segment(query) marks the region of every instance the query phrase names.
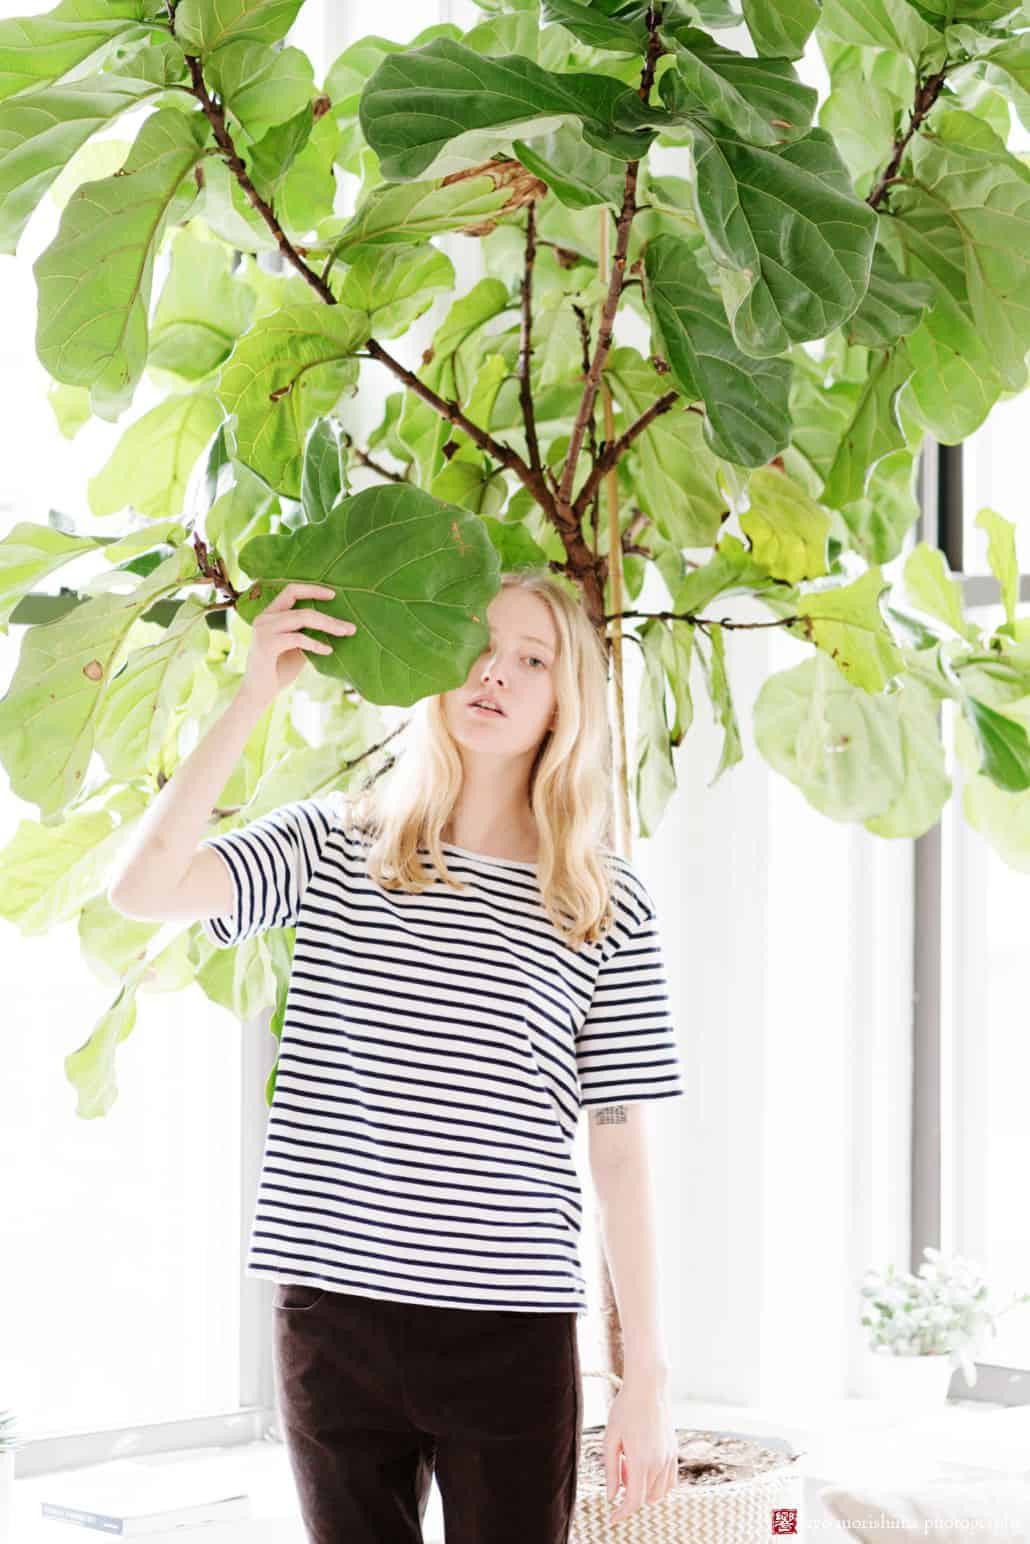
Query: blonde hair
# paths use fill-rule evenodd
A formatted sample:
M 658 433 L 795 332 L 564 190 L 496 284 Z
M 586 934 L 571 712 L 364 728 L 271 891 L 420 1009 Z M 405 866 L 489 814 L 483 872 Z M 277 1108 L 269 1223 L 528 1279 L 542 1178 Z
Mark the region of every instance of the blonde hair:
M 544 908 L 571 948 L 597 940 L 611 925 L 614 916 L 609 867 L 601 848 L 611 848 L 614 819 L 605 649 L 577 597 L 544 568 L 504 572 L 501 587 L 519 586 L 542 599 L 550 609 L 558 640 L 553 676 L 556 698 L 556 724 L 543 735 L 529 774 L 529 802 L 538 830 L 537 880 Z M 428 848 L 433 871 L 454 890 L 468 887 L 450 875 L 439 841 L 461 791 L 462 765 L 459 750 L 446 722 L 441 694 L 420 698 L 404 731 L 405 748 L 386 776 L 356 794 L 343 794 L 344 824 L 349 829 L 360 828 L 373 837 L 367 860 L 367 872 L 384 888 L 419 893 L 429 884 L 418 847 Z

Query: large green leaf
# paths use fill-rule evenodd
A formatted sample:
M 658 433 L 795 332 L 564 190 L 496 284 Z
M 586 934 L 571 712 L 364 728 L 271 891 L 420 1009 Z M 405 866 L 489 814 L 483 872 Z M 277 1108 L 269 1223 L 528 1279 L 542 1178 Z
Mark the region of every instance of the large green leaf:
M 797 597 L 794 588 L 783 581 L 773 578 L 766 569 L 754 560 L 749 549 L 734 535 L 724 532 L 708 561 L 685 574 L 673 594 L 673 610 L 677 613 L 701 614 L 706 606 L 718 596 L 733 593 L 760 594 L 767 598 L 771 596 L 782 597 L 784 601 Z
M 186 714 L 198 669 L 203 664 L 208 648 L 207 608 L 202 600 L 192 595 L 180 603 L 169 626 L 152 625 L 153 640 L 143 642 L 137 633 L 133 640 L 136 646 L 109 686 L 96 725 L 96 748 L 112 776 L 128 783 L 145 771 L 156 776 L 161 764 L 161 753 L 167 737 Z
M 121 657 L 130 627 L 159 600 L 175 592 L 186 580 L 197 576 L 196 553 L 185 543 L 126 595 L 103 593 L 93 596 L 54 621 L 27 629 L 12 682 L 0 703 L 0 756 L 17 797 L 39 805 L 43 818 L 56 817 L 82 794 L 106 687 Z
M 979 742 L 982 759 L 979 770 L 997 787 L 1009 793 L 1021 793 L 1030 789 L 1030 738 L 1026 725 L 1007 713 L 996 709 L 981 701 L 969 692 L 962 695 L 963 711 Z
M 7 636 L 11 612 L 24 596 L 43 584 L 46 577 L 68 563 L 93 551 L 96 545 L 95 539 L 75 536 L 51 526 L 27 521 L 18 521 L 8 530 L 0 542 L 0 632 Z
M 875 565 L 851 583 L 826 589 L 804 592 L 798 603 L 800 620 L 790 625 L 788 630 L 815 644 L 833 659 L 838 669 L 852 684 L 873 693 L 882 691 L 889 680 L 903 668 L 903 660 L 880 609 L 880 597 L 889 587 Z
M 209 90 L 214 89 L 225 105 L 252 138 L 257 138 L 274 126 L 285 122 L 309 103 L 314 91 L 313 64 L 302 50 L 292 47 L 277 49 L 263 43 L 239 39 L 218 47 L 206 62 L 205 75 Z
M 390 180 L 414 179 L 433 169 L 436 175 L 484 160 L 498 140 L 493 131 L 504 130 L 500 143 L 555 129 L 557 120 L 567 116 L 580 120 L 587 143 L 623 160 L 637 159 L 648 151 L 655 135 L 646 129 L 635 132 L 618 127 L 619 110 L 636 98 L 635 93 L 608 75 L 550 73 L 519 54 L 488 59 L 450 39 L 437 39 L 423 47 L 385 58 L 368 82 L 362 94 L 359 117 L 365 138 L 379 156 L 383 175 Z
M 292 580 L 321 583 L 334 587 L 334 597 L 319 602 L 319 609 L 355 622 L 358 631 L 347 637 L 317 634 L 332 645 L 332 654 L 310 654 L 310 662 L 323 674 L 352 683 L 369 702 L 407 706 L 423 697 L 460 686 L 488 639 L 486 608 L 499 587 L 499 559 L 478 517 L 415 488 L 394 484 L 369 488 L 341 501 L 321 523 L 300 528 L 291 534 L 254 538 L 240 553 L 241 564 L 257 581 L 239 602 L 238 611 L 249 622 Z
M 946 444 L 954 444 L 973 433 L 985 420 L 1004 389 L 992 355 L 966 308 L 954 300 L 943 288 L 938 288 L 936 301 L 924 319 L 903 345 L 914 368 L 898 404 L 903 405 L 934 437 Z
M 832 507 L 841 508 L 863 497 L 872 471 L 885 456 L 907 445 L 898 410 L 899 395 L 912 374 L 912 363 L 902 342 L 894 348 L 871 354 L 867 378 L 855 395 L 853 410 L 848 418 L 820 495 L 820 501 Z
M 467 294 L 455 300 L 432 338 L 427 360 L 417 372 L 419 379 L 447 401 L 467 402 L 479 366 L 484 326 L 508 305 L 508 294 L 504 285 L 495 278 L 481 279 Z M 450 423 L 415 393 L 409 392 L 405 397 L 397 429 L 398 436 L 414 452 L 420 483 L 427 491 L 443 466 L 443 447 L 453 432 Z
M 763 467 L 754 471 L 749 480 L 750 507 L 739 516 L 741 528 L 750 541 L 752 557 L 768 574 L 791 584 L 827 575 L 827 541 L 830 525 L 830 518 L 793 480 L 774 467 Z
M 864 823 L 867 830 L 880 837 L 912 839 L 923 835 L 937 823 L 952 791 L 952 784 L 946 768 L 946 759 L 938 728 L 936 699 L 917 678 L 902 680 L 898 690 L 884 700 L 895 715 L 900 733 L 905 779 L 897 795 L 880 814 L 868 817 Z
M 0 19 L 0 99 L 62 77 L 114 39 L 139 35 L 134 24 L 144 17 L 144 0 L 62 0 L 59 4 L 44 14 Z
M 339 426 L 332 418 L 323 418 L 316 421 L 309 433 L 305 444 L 302 475 L 301 502 L 305 519 L 312 523 L 324 520 L 343 493 L 349 493 L 346 457 Z
M 859 193 L 866 194 L 884 168 L 888 153 L 885 149 L 893 144 L 900 105 L 889 90 L 875 85 L 866 76 L 859 64 L 850 72 L 833 75 L 834 89 L 819 106 L 818 125 L 830 133 Z M 862 52 L 856 48 L 848 51 L 862 57 Z
M 310 132 L 279 183 L 275 201 L 276 212 L 285 231 L 306 243 L 310 234 L 314 233 L 323 219 L 330 217 L 334 207 L 336 195 L 334 161 L 339 139 L 339 128 L 331 114 L 324 114 L 313 122 Z M 278 135 L 282 125 L 268 131 L 271 136 Z M 310 106 L 304 109 L 305 116 L 310 115 L 314 109 Z
M 278 243 L 264 220 L 244 193 L 237 179 L 220 156 L 208 156 L 203 165 L 203 190 L 190 212 L 190 219 L 202 219 L 215 235 L 230 248 L 248 254 L 278 251 Z M 293 274 L 301 285 L 299 275 Z
M 877 224 L 876 212 L 852 193 L 848 175 L 828 133 L 818 128 L 778 149 L 750 145 L 723 132 L 717 124 L 697 122 L 693 128 L 697 213 L 713 256 L 718 264 L 726 309 L 737 346 L 759 358 L 783 353 L 792 342 L 821 338 L 847 320 L 859 306 L 869 282 Z
M 234 272 L 231 253 L 223 243 L 205 236 L 201 222 L 191 221 L 171 238 L 169 271 L 150 320 L 149 370 L 167 371 L 180 380 L 200 382 L 225 363 L 240 336 L 252 321 L 256 300 L 254 289 Z
M 330 114 L 314 117 L 313 106 L 309 101 L 292 118 L 273 126 L 256 142 L 246 147 L 243 158 L 255 187 L 267 203 L 273 206 L 280 224 L 287 233 L 303 237 L 306 248 L 309 233 L 332 215 L 336 191 L 334 162 L 339 136 L 338 127 Z M 242 191 L 234 179 L 231 197 L 238 208 Z
M 944 552 L 920 540 L 906 558 L 903 573 L 906 593 L 917 609 L 944 622 L 958 636 L 974 643 L 979 636 L 979 629 L 964 617 L 961 583 L 949 573 Z
M 1030 126 L 1030 32 L 1022 31 L 1001 40 L 978 36 L 975 44 L 969 39 L 970 52 L 984 51 L 983 62 L 971 67 L 981 71 L 988 82 L 999 87 L 1012 102 L 1024 128 Z
M 296 17 L 304 0 L 179 0 L 175 13 L 174 33 L 189 53 L 208 54 L 232 41 L 245 39 L 262 43 L 275 43 L 285 37 Z
M 696 650 L 716 722 L 723 729 L 723 741 L 718 766 L 707 786 L 712 787 L 725 772 L 741 761 L 743 756 L 742 741 L 725 658 L 725 630 L 719 623 L 707 628 L 711 654 L 707 657 L 700 643 Z
M 547 22 L 558 23 L 575 37 L 594 48 L 639 54 L 646 50 L 648 42 L 647 14 L 649 7 L 645 0 L 570 0 L 542 0 L 542 16 Z
M 146 117 L 121 174 L 81 185 L 67 202 L 56 237 L 33 264 L 39 295 L 36 345 L 39 358 L 51 375 L 63 383 L 89 386 L 95 413 L 115 419 L 131 400 L 146 361 L 148 341 L 147 319 L 155 251 L 166 225 L 184 216 L 198 192 L 191 174 L 201 156 L 210 129 L 205 118 L 169 108 Z
M 789 443 L 790 433 L 788 402 L 792 365 L 786 358 L 757 361 L 741 352 L 733 338 L 721 299 L 711 289 L 695 254 L 682 239 L 664 234 L 648 244 L 645 255 L 646 299 L 654 330 L 654 347 L 668 362 L 677 385 L 689 400 L 703 400 L 706 409 L 705 438 L 715 453 L 743 466 L 764 466 Z
M 0 855 L 5 879 L 0 896 L 0 915 L 26 938 L 43 935 L 49 928 L 75 920 L 83 906 L 102 888 L 125 837 L 118 819 L 134 821 L 142 811 L 143 800 L 138 789 L 123 788 L 102 804 L 94 799 L 56 825 L 47 825 L 34 820 L 22 819 Z
M 971 724 L 968 716 L 956 716 L 954 722 L 954 740 L 956 755 L 965 775 L 962 797 L 963 815 L 972 827 L 980 832 L 1011 869 L 1023 873 L 1030 873 L 1030 790 L 1015 791 L 1000 785 L 987 774 L 983 744 L 975 725 Z M 1030 698 L 1013 703 L 1011 708 L 1025 718 L 1030 708 Z
M 391 338 L 403 332 L 432 305 L 437 295 L 452 290 L 455 276 L 453 264 L 447 255 L 428 243 L 415 246 L 374 246 L 357 251 L 337 291 L 338 299 L 344 306 L 367 313 L 370 319 L 369 333 L 374 337 Z
M 439 179 L 402 183 L 381 184 L 373 188 L 351 216 L 332 216 L 320 222 L 314 249 L 346 258 L 351 250 L 370 245 L 407 245 L 446 231 L 457 230 L 495 218 L 510 200 L 510 187 L 498 177 L 485 173 L 447 183 Z
M 988 537 L 988 558 L 989 566 L 999 584 L 1008 627 L 1012 628 L 1016 623 L 1016 609 L 1019 593 L 1019 581 L 1020 577 L 1015 540 L 1016 526 L 991 508 L 982 508 L 975 518 L 974 523 L 976 527 L 985 531 Z
M 625 187 L 626 163 L 586 143 L 580 123 L 563 123 L 552 133 L 535 138 L 531 143 L 518 139 L 512 141 L 512 152 L 531 172 L 547 184 L 561 202 L 574 209 L 606 204 L 620 209 Z
M 873 348 L 886 347 L 914 331 L 926 311 L 936 298 L 936 286 L 922 280 L 905 278 L 885 248 L 879 242 L 875 248 L 869 287 L 858 308 L 845 325 L 845 335 L 850 342 Z
M 209 393 L 196 392 L 167 396 L 125 429 L 105 465 L 89 480 L 88 495 L 91 512 L 98 517 L 110 515 L 129 507 L 151 519 L 181 516 L 188 479 L 200 454 L 222 422 L 223 414 L 217 399 Z
M 636 439 L 631 451 L 636 464 L 635 485 L 639 503 L 668 539 L 681 548 L 710 547 L 716 539 L 727 505 L 719 483 L 719 462 L 704 441 L 702 416 L 683 405 L 673 405 Z M 640 417 L 653 402 L 668 390 L 668 385 L 649 362 L 633 348 L 621 347 L 611 350 L 604 370 L 614 398 L 624 413 L 618 432 Z
M 843 506 L 839 513 L 850 533 L 850 546 L 869 563 L 888 564 L 901 554 L 908 534 L 920 517 L 920 507 L 915 486 L 917 478 L 917 455 L 910 449 L 893 451 L 878 462 L 869 480 L 864 497 Z
M 639 833 L 643 837 L 649 837 L 656 831 L 668 802 L 676 788 L 676 777 L 665 705 L 665 676 L 662 622 L 646 623 L 640 630 L 644 663 L 638 707 L 634 761 L 634 777 Z
M 439 36 L 461 41 L 463 31 L 452 22 L 434 24 L 424 29 L 409 42 L 399 42 L 373 34 L 357 40 L 342 51 L 333 62 L 326 75 L 324 89 L 333 104 L 333 111 L 338 115 L 349 116 L 357 113 L 361 94 L 366 82 L 386 57 L 427 43 Z
M 756 50 L 761 55 L 793 59 L 802 58 L 806 43 L 820 16 L 820 0 L 742 0 L 742 13 Z
M 642 123 L 653 121 L 660 126 L 690 123 L 696 114 L 712 116 L 730 136 L 756 145 L 775 146 L 804 133 L 810 127 L 818 99 L 817 90 L 802 83 L 789 60 L 747 56 L 721 46 L 704 31 L 682 20 L 663 23 L 660 36 L 673 48 L 676 68 L 665 71 L 658 87 L 667 112 L 660 114 L 636 100 L 632 115 Z
M 817 811 L 837 821 L 864 821 L 884 814 L 899 801 L 907 781 L 905 743 L 899 719 L 890 698 L 869 693 L 850 684 L 825 653 L 817 652 L 801 664 L 768 677 L 755 699 L 753 720 L 755 743 L 768 764 L 794 784 Z
M 850 0 L 823 0 L 822 12 L 817 31 L 821 37 L 868 47 L 887 49 L 906 55 L 915 61 L 931 58 L 943 60 L 943 40 L 940 33 L 921 16 L 918 9 L 906 0 L 863 0 L 857 4 Z
M 974 115 L 954 108 L 936 115 L 934 135 L 916 135 L 910 144 L 911 173 L 892 194 L 892 209 L 898 214 L 897 232 L 924 276 L 934 278 L 969 316 L 1007 389 L 1021 390 L 1027 379 L 1026 353 L 1030 347 L 1030 168 L 1010 154 L 988 125 Z
M 299 498 L 304 441 L 313 422 L 332 408 L 344 389 L 356 382 L 359 365 L 353 354 L 369 335 L 369 317 L 363 312 L 319 302 L 292 305 L 262 317 L 240 340 L 217 385 L 217 393 L 227 413 L 236 415 L 236 454 L 273 489 L 292 498 Z
M 92 135 L 123 113 L 162 93 L 169 82 L 179 79 L 185 66 L 181 50 L 171 43 L 161 43 L 136 54 L 131 62 L 138 74 L 113 70 L 32 91 L 12 98 L 0 105 L 0 252 L 12 254 L 30 216 L 68 161 Z

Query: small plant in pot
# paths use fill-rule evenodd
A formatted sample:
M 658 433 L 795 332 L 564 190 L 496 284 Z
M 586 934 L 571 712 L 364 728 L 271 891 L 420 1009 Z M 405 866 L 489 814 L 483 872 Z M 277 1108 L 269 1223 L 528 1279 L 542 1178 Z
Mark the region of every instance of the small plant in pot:
M 988 1286 L 978 1265 L 958 1255 L 946 1256 L 928 1245 L 917 1273 L 898 1272 L 892 1264 L 884 1270 L 871 1267 L 864 1274 L 860 1290 L 864 1301 L 861 1322 L 869 1329 L 870 1369 L 874 1392 L 908 1403 L 940 1402 L 946 1396 L 952 1373 L 961 1366 L 967 1385 L 973 1387 L 977 1376 L 973 1356 L 987 1331 L 997 1334 L 996 1320 L 1019 1303 L 1030 1302 L 1030 1293 L 1019 1294 L 1003 1308 L 988 1303 Z

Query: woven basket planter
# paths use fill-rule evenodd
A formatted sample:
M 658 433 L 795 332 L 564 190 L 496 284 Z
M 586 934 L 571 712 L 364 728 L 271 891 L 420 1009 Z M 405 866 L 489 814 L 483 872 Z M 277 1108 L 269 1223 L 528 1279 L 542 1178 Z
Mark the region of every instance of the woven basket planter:
M 763 1544 L 774 1535 L 801 1537 L 802 1476 L 796 1465 L 801 1453 L 780 1450 L 779 1441 L 757 1439 L 770 1466 L 739 1480 L 714 1479 L 708 1483 L 686 1479 L 659 1501 L 645 1504 L 620 1522 L 611 1523 L 604 1481 L 586 1477 L 581 1464 L 569 1544 Z M 681 1453 L 699 1438 L 729 1435 L 679 1429 L 677 1433 Z M 615 1373 L 583 1372 L 582 1377 L 606 1377 L 618 1388 L 622 1382 Z M 602 1437 L 604 1427 L 586 1427 L 583 1431 L 584 1447 L 592 1437 Z

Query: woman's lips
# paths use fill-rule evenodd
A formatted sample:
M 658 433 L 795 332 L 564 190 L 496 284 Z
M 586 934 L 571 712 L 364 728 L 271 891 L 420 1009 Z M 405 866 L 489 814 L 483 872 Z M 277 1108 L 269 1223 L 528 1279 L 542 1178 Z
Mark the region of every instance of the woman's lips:
M 500 717 L 505 715 L 499 711 L 485 707 L 481 707 L 474 703 L 469 705 L 471 710 L 475 712 L 480 716 L 485 716 Z

